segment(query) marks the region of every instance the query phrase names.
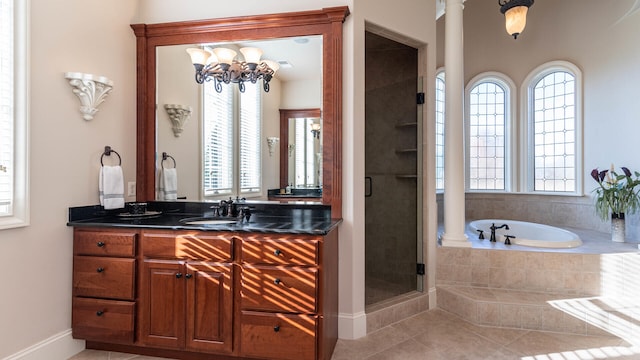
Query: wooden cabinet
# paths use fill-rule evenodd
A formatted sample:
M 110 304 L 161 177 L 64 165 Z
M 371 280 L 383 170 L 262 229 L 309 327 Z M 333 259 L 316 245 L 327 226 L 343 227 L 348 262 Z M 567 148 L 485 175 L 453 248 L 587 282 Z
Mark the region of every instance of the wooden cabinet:
M 329 359 L 337 338 L 337 275 L 337 239 L 335 235 L 326 237 L 302 235 L 263 234 L 248 236 L 242 239 L 241 266 L 241 348 L 240 352 L 242 356 L 272 359 L 308 360 Z M 323 298 L 328 292 L 332 293 L 336 299 Z
M 232 353 L 233 305 L 232 281 L 233 277 L 231 258 L 232 239 L 230 235 L 211 233 L 190 233 L 158 231 L 142 231 L 141 248 L 142 261 L 140 301 L 140 341 L 143 345 L 205 352 Z
M 228 359 L 329 360 L 337 339 L 338 279 L 337 230 L 325 236 L 231 232 L 138 229 L 124 230 L 76 228 L 74 232 L 73 337 L 89 340 L 86 347 L 184 359 Z
M 72 329 L 74 338 L 122 343 L 134 343 L 134 336 L 136 269 L 135 248 L 137 235 L 135 231 L 127 230 L 95 229 L 82 229 L 74 228 L 73 287 Z

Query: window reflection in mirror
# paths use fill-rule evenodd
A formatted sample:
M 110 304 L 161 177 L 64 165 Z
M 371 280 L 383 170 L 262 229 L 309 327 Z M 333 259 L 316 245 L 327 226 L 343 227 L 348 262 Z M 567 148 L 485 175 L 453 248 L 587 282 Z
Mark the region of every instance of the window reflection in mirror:
M 321 123 L 319 117 L 298 117 L 296 118 L 289 118 L 289 126 L 288 153 L 289 158 L 288 181 L 295 188 L 304 188 L 321 187 L 322 173 Z

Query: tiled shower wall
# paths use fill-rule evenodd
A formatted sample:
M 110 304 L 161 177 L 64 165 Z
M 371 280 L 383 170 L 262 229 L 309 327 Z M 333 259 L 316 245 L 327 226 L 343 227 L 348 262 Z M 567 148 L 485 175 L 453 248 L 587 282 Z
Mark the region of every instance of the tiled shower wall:
M 467 221 L 478 219 L 489 218 L 526 221 L 561 227 L 573 227 L 607 233 L 610 232 L 610 221 L 603 222 L 595 213 L 594 202 L 591 196 L 561 196 L 553 195 L 482 193 L 467 193 L 465 198 L 466 214 Z M 627 214 L 626 229 L 628 239 L 640 240 L 640 214 Z M 443 218 L 443 199 L 441 193 L 438 197 L 438 215 L 441 222 Z

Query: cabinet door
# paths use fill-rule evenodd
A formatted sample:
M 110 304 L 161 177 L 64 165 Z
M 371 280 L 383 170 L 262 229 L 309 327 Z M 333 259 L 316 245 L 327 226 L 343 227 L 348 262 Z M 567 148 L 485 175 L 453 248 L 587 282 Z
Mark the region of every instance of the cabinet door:
M 158 260 L 148 259 L 144 261 L 141 283 L 140 301 L 141 305 L 140 312 L 141 342 L 146 345 L 175 348 L 184 348 L 185 287 L 185 267 L 183 261 Z
M 194 262 L 189 261 L 187 265 L 186 278 L 187 290 L 186 349 L 201 351 L 232 352 L 232 313 L 233 309 L 232 282 L 232 264 L 224 263 Z

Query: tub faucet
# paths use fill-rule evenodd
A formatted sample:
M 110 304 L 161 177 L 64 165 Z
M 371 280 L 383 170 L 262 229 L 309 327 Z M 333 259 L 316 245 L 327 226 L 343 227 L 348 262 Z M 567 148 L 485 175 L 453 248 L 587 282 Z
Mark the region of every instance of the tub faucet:
M 490 237 L 490 242 L 496 242 L 495 230 L 498 229 L 504 228 L 507 230 L 509 230 L 509 226 L 506 224 L 501 225 L 496 227 L 494 222 L 490 228 L 491 232 Z

